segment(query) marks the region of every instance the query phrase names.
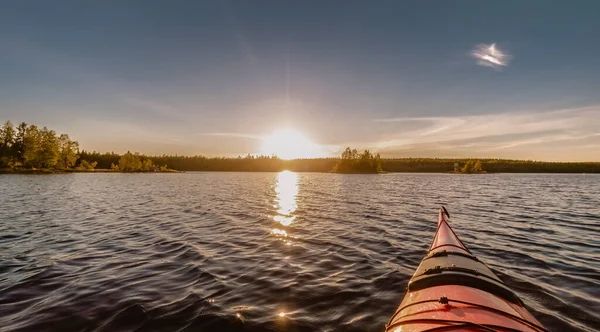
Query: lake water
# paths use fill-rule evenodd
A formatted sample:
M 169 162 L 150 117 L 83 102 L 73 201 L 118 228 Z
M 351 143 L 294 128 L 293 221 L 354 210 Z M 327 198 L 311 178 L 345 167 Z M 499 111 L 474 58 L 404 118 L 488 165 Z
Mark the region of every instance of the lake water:
M 274 173 L 89 174 L 47 175 L 0 175 L 0 331 L 381 331 L 401 300 L 410 277 L 425 254 L 435 232 L 438 206 L 445 204 L 451 213 L 450 223 L 466 245 L 514 290 L 539 320 L 553 331 L 594 330 L 600 327 L 600 175 L 481 175 L 413 174 L 348 175 L 280 172 Z

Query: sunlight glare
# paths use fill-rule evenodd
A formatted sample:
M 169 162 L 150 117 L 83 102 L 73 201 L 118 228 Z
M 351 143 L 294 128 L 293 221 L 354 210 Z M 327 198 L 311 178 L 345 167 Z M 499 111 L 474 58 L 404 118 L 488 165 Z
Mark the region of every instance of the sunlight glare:
M 289 226 L 294 221 L 295 217 L 292 213 L 297 209 L 296 197 L 298 193 L 298 174 L 288 171 L 283 171 L 278 174 L 277 180 L 277 184 L 275 188 L 276 194 L 276 206 L 278 215 L 274 216 L 274 220 L 284 226 Z
M 279 236 L 286 237 L 288 236 L 287 232 L 285 230 L 274 228 L 273 230 L 272 228 L 272 233 Z
M 268 156 L 273 155 L 285 160 L 307 158 L 314 158 L 322 156 L 321 146 L 312 142 L 299 132 L 291 129 L 283 129 L 277 131 L 270 135 L 263 138 L 263 143 L 261 153 Z

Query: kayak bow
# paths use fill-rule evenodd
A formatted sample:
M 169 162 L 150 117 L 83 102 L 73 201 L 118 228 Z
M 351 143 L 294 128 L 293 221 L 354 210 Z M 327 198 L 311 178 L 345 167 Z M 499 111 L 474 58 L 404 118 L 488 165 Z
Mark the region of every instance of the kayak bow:
M 437 230 L 427 255 L 423 259 L 408 284 L 406 296 L 386 326 L 386 332 L 412 331 L 548 331 L 527 310 L 518 296 L 501 281 L 486 265 L 475 257 L 453 231 L 448 222 L 449 214 L 443 206 L 440 210 Z

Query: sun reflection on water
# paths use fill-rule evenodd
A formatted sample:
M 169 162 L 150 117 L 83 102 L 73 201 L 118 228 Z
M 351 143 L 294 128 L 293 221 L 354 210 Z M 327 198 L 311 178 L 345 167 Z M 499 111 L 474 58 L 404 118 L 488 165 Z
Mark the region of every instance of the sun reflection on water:
M 273 218 L 275 222 L 279 223 L 282 227 L 276 227 L 271 230 L 271 233 L 281 240 L 286 245 L 292 245 L 292 237 L 288 232 L 290 231 L 283 228 L 291 225 L 295 219 L 295 215 L 293 215 L 297 208 L 298 180 L 297 174 L 289 171 L 283 171 L 278 174 L 277 181 L 275 188 L 276 195 L 274 209 L 275 207 L 277 213 Z
M 284 226 L 290 226 L 296 217 L 292 214 L 297 208 L 297 203 L 296 199 L 298 192 L 298 178 L 297 174 L 289 171 L 283 171 L 278 174 L 277 184 L 275 190 L 277 194 L 275 207 L 277 210 L 278 215 L 274 216 L 274 220 Z
M 272 231 L 273 234 L 278 235 L 283 237 L 287 237 L 288 235 L 286 231 L 281 229 L 274 228 Z

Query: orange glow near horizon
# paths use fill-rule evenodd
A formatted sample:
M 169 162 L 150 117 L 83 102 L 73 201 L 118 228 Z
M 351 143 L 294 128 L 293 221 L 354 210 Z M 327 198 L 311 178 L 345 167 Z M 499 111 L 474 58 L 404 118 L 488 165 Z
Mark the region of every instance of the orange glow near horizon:
M 293 159 L 321 157 L 323 153 L 321 147 L 308 139 L 298 131 L 290 129 L 282 129 L 276 131 L 270 135 L 263 138 L 261 153 L 265 155 L 275 155 L 280 158 L 286 160 Z

